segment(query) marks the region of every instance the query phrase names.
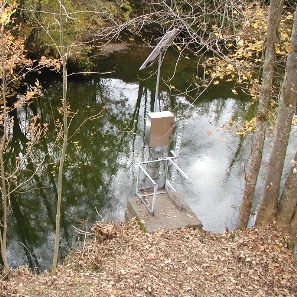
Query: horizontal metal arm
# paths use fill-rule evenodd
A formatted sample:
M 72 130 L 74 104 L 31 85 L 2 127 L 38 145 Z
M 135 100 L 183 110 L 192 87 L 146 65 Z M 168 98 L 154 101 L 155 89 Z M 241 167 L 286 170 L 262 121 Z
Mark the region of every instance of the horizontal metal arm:
M 147 172 L 139 163 L 138 165 L 139 167 L 149 179 L 153 184 L 154 185 L 156 185 L 156 183 Z
M 188 179 L 188 178 L 187 174 L 183 172 L 181 168 L 174 162 L 173 162 L 171 158 L 166 159 L 175 167 L 182 176 L 186 179 Z

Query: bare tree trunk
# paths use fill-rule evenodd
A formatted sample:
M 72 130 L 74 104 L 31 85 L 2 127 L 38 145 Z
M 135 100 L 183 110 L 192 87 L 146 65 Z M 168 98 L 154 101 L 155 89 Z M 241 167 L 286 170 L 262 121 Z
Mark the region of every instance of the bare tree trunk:
M 241 229 L 247 227 L 251 207 L 254 197 L 254 193 L 261 164 L 266 128 L 266 123 L 268 107 L 268 102 L 270 98 L 274 73 L 275 51 L 275 44 L 277 41 L 277 32 L 283 8 L 283 1 L 275 0 L 271 0 L 267 22 L 267 39 L 265 57 L 263 68 L 263 75 L 259 98 L 259 105 L 257 115 L 256 131 L 253 138 L 252 153 L 249 168 L 245 178 L 245 187 L 240 208 L 236 226 L 236 229 Z
M 60 231 L 60 218 L 61 214 L 62 192 L 63 178 L 64 162 L 66 154 L 67 142 L 68 138 L 67 107 L 67 60 L 66 53 L 64 45 L 63 28 L 63 0 L 60 0 L 60 53 L 62 61 L 63 71 L 63 99 L 62 97 L 63 105 L 63 140 L 60 161 L 58 179 L 58 194 L 56 216 L 56 231 L 54 253 L 52 267 L 52 273 L 55 274 L 58 260 L 59 249 Z
M 288 55 L 286 65 L 286 72 L 280 96 L 280 102 L 275 130 L 274 131 L 272 150 L 269 157 L 261 201 L 258 211 L 256 221 L 256 226 L 258 227 L 265 226 L 271 222 L 276 213 L 280 187 L 281 178 L 285 159 L 287 146 L 291 129 L 292 119 L 296 109 L 297 79 L 297 8 L 295 14 L 292 33 L 290 47 L 291 45 L 291 50 Z
M 289 230 L 290 226 L 290 223 L 294 214 L 296 205 L 297 205 L 297 153 L 296 151 L 295 157 L 292 163 L 292 167 L 288 176 L 285 183 L 283 191 L 281 196 L 276 218 L 277 218 L 277 223 L 279 227 L 285 230 Z
M 7 246 L 7 226 L 8 204 L 8 197 L 6 180 L 5 175 L 4 161 L 3 156 L 5 148 L 6 139 L 7 133 L 7 127 L 6 120 L 7 116 L 6 95 L 6 90 L 5 55 L 5 47 L 3 35 L 4 35 L 4 25 L 2 22 L 1 31 L 1 52 L 2 66 L 1 64 L 2 70 L 2 89 L 3 111 L 3 134 L 1 138 L 0 149 L 0 164 L 1 184 L 1 188 L 3 204 L 2 232 L 0 231 L 0 235 L 1 255 L 3 263 L 3 269 L 2 273 L 5 275 L 9 272 L 9 268 L 7 260 L 7 256 L 6 252 Z

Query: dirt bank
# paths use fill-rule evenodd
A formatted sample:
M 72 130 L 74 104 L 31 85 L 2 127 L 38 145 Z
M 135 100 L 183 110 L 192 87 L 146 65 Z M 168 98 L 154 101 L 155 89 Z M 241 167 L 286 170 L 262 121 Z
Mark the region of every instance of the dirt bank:
M 94 226 L 93 235 L 80 243 L 80 249 L 73 251 L 59 268 L 55 276 L 48 273 L 36 276 L 27 269 L 23 268 L 13 272 L 8 282 L 0 281 L 0 296 L 72 296 L 185 296 L 297 296 L 297 270 L 296 263 L 290 248 L 290 240 L 289 236 L 274 229 L 248 230 L 215 234 L 203 231 L 187 229 L 168 231 L 161 231 L 151 234 L 143 233 L 134 220 L 130 222 L 121 224 L 101 223 Z

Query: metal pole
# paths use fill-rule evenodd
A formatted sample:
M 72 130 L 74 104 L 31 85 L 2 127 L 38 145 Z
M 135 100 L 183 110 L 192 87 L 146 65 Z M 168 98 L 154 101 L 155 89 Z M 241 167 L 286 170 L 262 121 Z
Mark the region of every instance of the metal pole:
M 158 62 L 157 78 L 156 85 L 155 101 L 154 104 L 154 112 L 158 111 L 157 110 L 157 104 L 158 98 L 159 86 L 160 74 L 160 70 L 162 62 L 162 50 L 159 55 Z
M 150 154 L 151 160 L 155 161 L 157 162 L 152 163 L 150 167 L 150 174 L 156 182 L 159 177 L 159 171 L 160 165 L 158 161 L 158 160 L 161 156 L 161 147 L 154 147 L 150 149 Z M 157 112 L 158 99 L 159 85 L 160 76 L 160 72 L 162 61 L 162 49 L 159 54 L 158 61 L 157 79 L 156 84 L 156 89 L 154 105 L 154 112 Z

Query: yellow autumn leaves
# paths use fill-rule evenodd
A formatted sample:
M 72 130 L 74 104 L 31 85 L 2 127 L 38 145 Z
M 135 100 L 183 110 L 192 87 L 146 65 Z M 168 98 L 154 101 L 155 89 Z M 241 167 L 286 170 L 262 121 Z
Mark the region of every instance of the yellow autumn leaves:
M 221 39 L 223 51 L 227 50 L 228 53 L 224 59 L 216 56 L 211 57 L 203 63 L 206 68 L 206 72 L 214 85 L 219 84 L 222 79 L 234 82 L 234 88 L 232 88 L 232 93 L 237 94 L 237 88 L 246 89 L 251 88 L 258 85 L 259 81 L 258 76 L 259 72 L 258 69 L 262 66 L 263 58 L 263 52 L 266 46 L 267 9 L 253 3 L 245 12 L 241 26 L 234 28 L 234 35 L 227 37 L 226 33 L 220 33 L 220 28 L 213 26 L 213 33 L 216 37 Z M 286 58 L 287 53 L 291 51 L 290 42 L 291 31 L 292 27 L 293 15 L 290 11 L 286 10 L 286 12 L 283 16 L 279 27 L 278 38 L 278 42 L 276 45 L 276 53 L 280 61 Z
M 2 27 L 9 23 L 12 15 L 15 11 L 17 5 L 16 2 L 11 3 L 10 5 L 6 5 L 6 1 L 0 1 L 0 20 Z

